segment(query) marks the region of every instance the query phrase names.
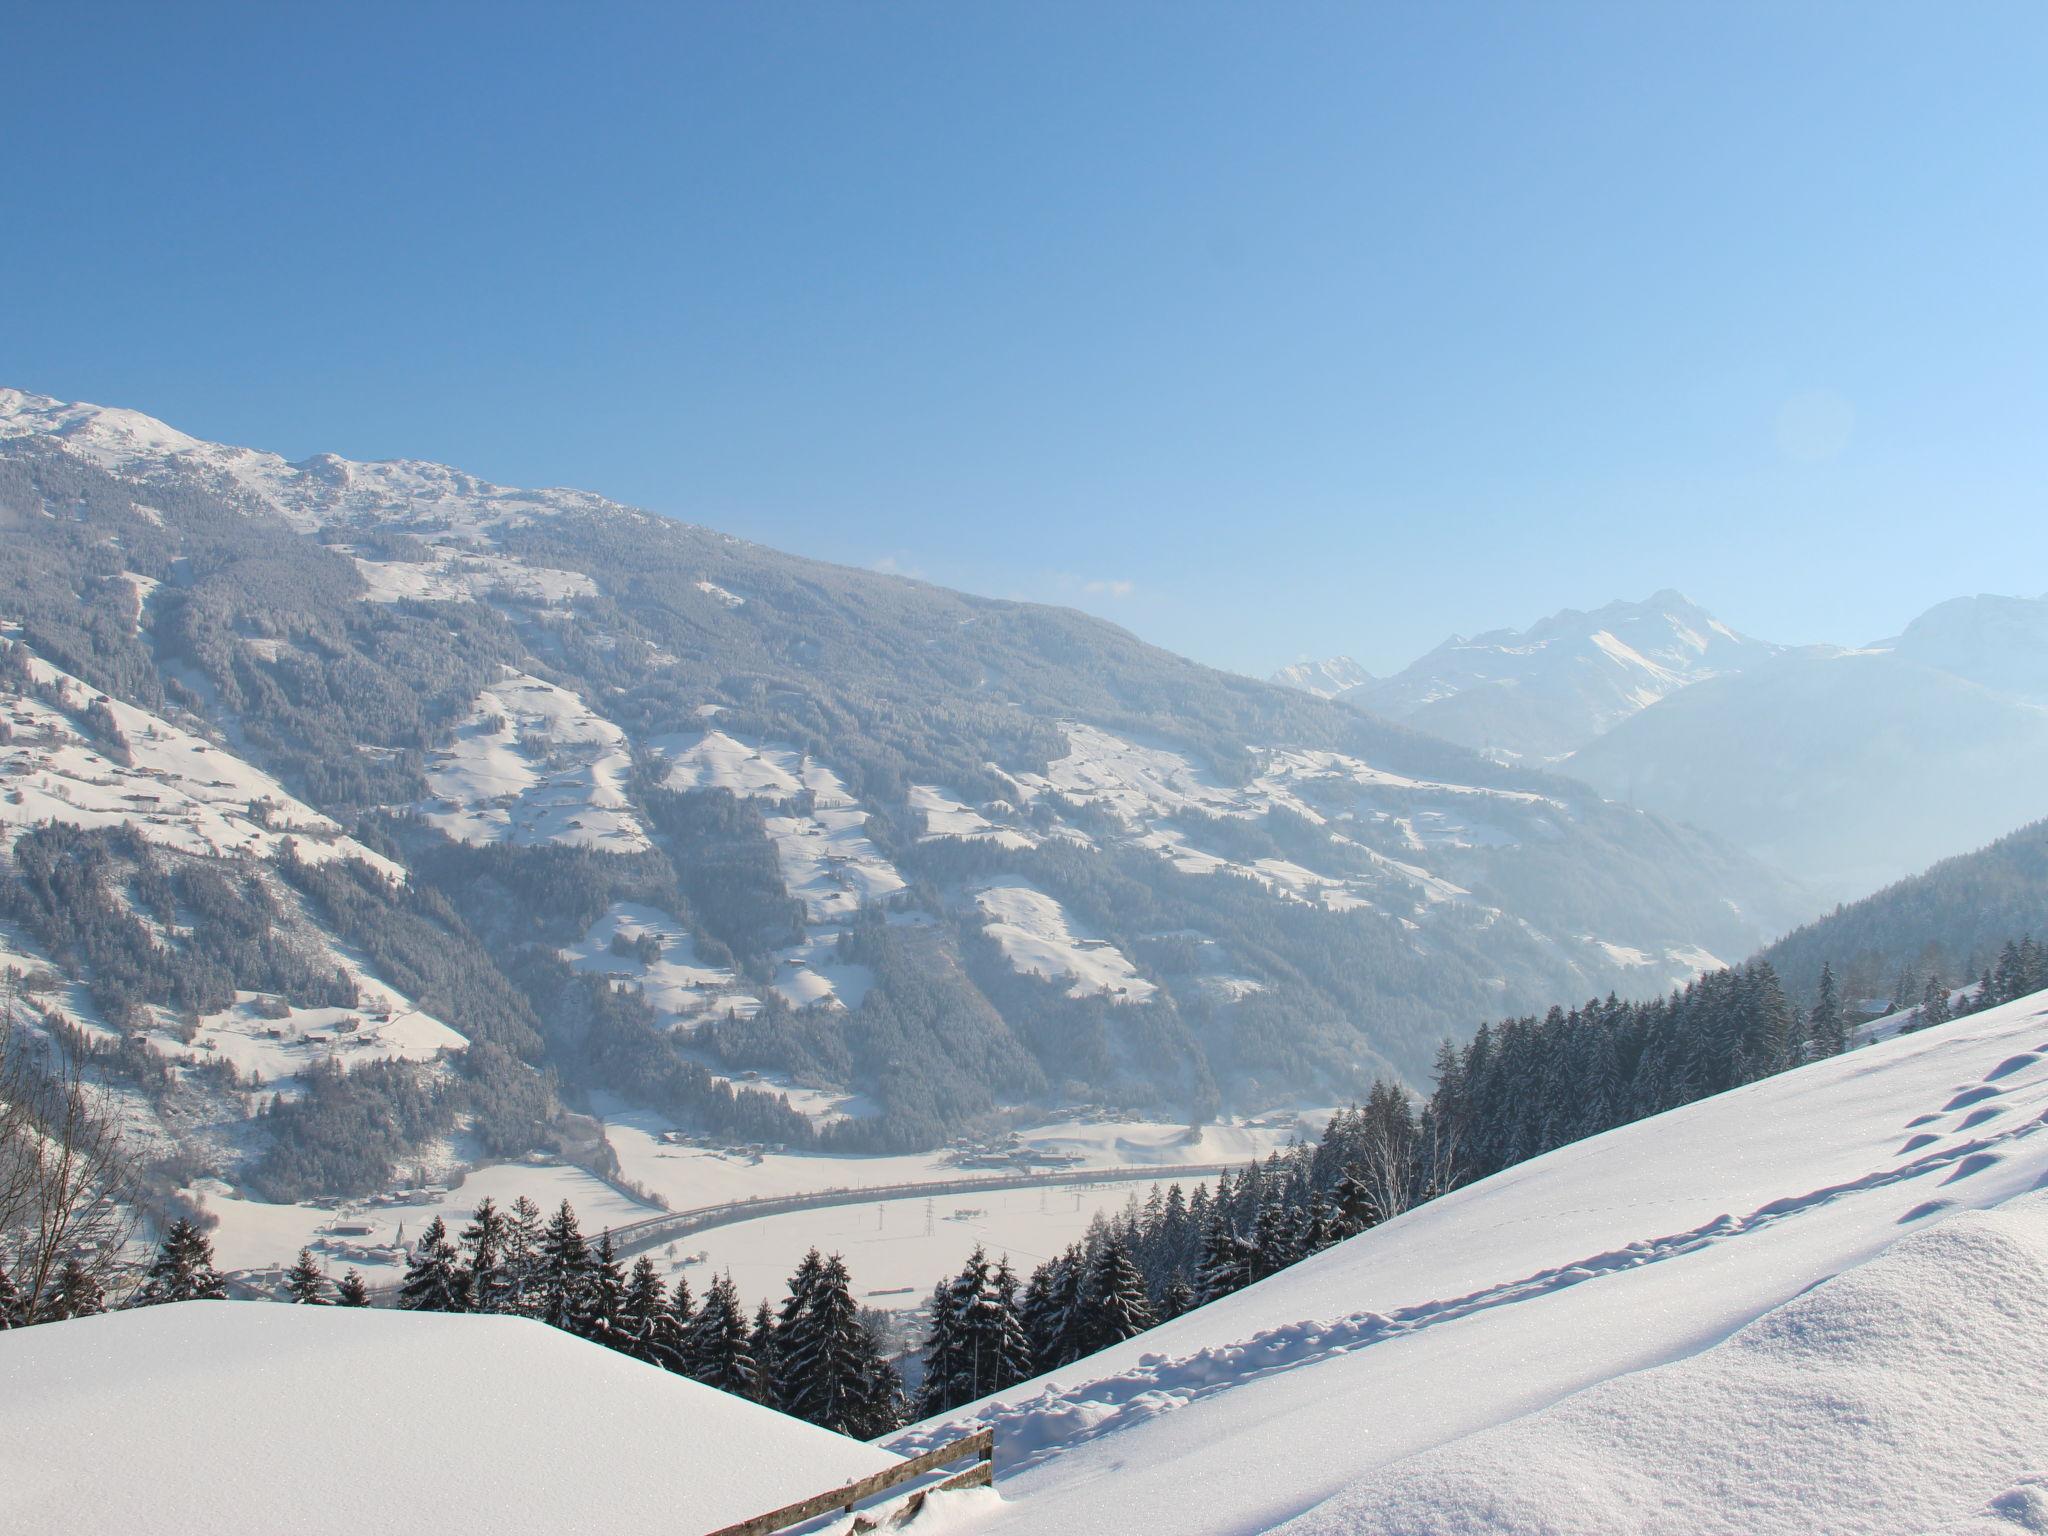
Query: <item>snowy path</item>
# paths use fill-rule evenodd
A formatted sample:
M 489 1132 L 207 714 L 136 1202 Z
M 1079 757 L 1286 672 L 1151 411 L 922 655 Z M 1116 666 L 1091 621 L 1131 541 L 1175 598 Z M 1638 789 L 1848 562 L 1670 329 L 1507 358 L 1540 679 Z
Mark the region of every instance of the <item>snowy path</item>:
M 1435 1203 L 1261 1285 L 1089 1361 L 1095 1380 L 1043 1380 L 1001 1395 L 977 1417 L 996 1424 L 1005 1503 L 985 1527 L 1079 1532 L 1158 1528 L 1219 1533 L 1263 1531 L 1319 1504 L 1358 1477 L 1556 1404 L 1591 1386 L 1710 1349 L 1759 1317 L 1956 1207 L 1993 1207 L 2037 1185 L 2048 1170 L 2048 1139 L 2036 1135 L 2048 1105 L 2048 1010 L 2039 998 L 1869 1049 L 1576 1145 Z M 958 1429 L 964 1413 L 897 1438 L 901 1449 Z

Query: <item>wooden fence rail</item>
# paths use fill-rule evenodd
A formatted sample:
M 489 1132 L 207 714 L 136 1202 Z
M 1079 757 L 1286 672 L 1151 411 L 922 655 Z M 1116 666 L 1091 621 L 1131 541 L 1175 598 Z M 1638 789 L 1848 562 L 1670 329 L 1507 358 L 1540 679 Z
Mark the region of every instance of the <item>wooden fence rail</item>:
M 709 1536 L 766 1536 L 839 1509 L 851 1514 L 860 1502 L 919 1478 L 937 1468 L 974 1456 L 977 1465 L 915 1495 L 900 1519 L 916 1514 L 928 1492 L 993 1485 L 993 1429 L 985 1428 L 963 1438 L 908 1459 L 897 1466 L 768 1513 L 720 1529 Z

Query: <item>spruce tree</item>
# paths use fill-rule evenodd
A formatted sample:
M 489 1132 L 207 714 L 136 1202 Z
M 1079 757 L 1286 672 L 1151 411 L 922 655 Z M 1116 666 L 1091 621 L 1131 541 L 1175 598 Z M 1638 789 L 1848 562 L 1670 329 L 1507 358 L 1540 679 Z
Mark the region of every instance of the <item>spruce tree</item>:
M 8 1275 L 4 1264 L 0 1264 L 0 1331 L 24 1326 L 27 1321 L 26 1308 L 18 1289 Z
M 506 1264 L 506 1246 L 509 1222 L 490 1197 L 485 1197 L 478 1204 L 460 1236 L 464 1267 L 469 1277 L 470 1303 L 475 1311 L 489 1313 L 513 1312 L 511 1301 L 513 1286 Z
M 1844 1016 L 1831 966 L 1824 962 L 1819 983 L 1817 1000 L 1809 1015 L 1808 1030 L 1811 1053 L 1817 1057 L 1827 1057 L 1840 1054 L 1848 1046 Z
M 776 1312 L 764 1297 L 757 1306 L 750 1334 L 750 1347 L 753 1357 L 753 1397 L 762 1404 L 773 1407 L 779 1404 L 777 1325 Z
M 942 1280 L 935 1285 L 926 1307 L 928 1320 L 924 1349 L 924 1371 L 912 1412 L 920 1420 L 948 1411 L 968 1399 L 956 1395 L 962 1374 L 962 1338 L 953 1298 L 953 1284 Z
M 729 1273 L 715 1277 L 694 1317 L 688 1339 L 688 1373 L 704 1384 L 738 1396 L 752 1396 L 754 1373 L 747 1323 L 737 1292 Z
M 619 1318 L 620 1347 L 635 1358 L 650 1364 L 666 1366 L 661 1356 L 669 1321 L 666 1289 L 651 1257 L 643 1254 L 636 1262 L 625 1285 L 618 1310 Z
M 101 1314 L 108 1310 L 99 1277 L 76 1256 L 66 1259 L 60 1268 L 53 1287 L 50 1315 L 57 1319 L 79 1318 Z M 0 1302 L 0 1310 L 4 1310 L 4 1302 Z
M 860 1320 L 843 1258 L 835 1254 L 824 1261 L 810 1287 L 809 1303 L 798 1315 L 793 1329 L 779 1338 L 786 1395 L 784 1411 L 835 1432 L 866 1440 L 891 1428 L 877 1401 L 882 1363 L 872 1339 Z
M 467 1286 L 456 1249 L 449 1240 L 444 1220 L 437 1214 L 414 1245 L 411 1259 L 399 1290 L 398 1306 L 405 1310 L 451 1313 L 468 1310 Z
M 1926 982 L 1916 1022 L 1916 1028 L 1927 1028 L 1950 1022 L 1952 1016 L 1949 1001 L 1949 990 L 1938 974 L 1930 974 Z
M 1219 1208 L 1211 1211 L 1208 1228 L 1205 1232 L 1196 1280 L 1196 1292 L 1200 1302 L 1205 1305 L 1232 1293 L 1250 1283 L 1251 1267 L 1247 1250 L 1239 1240 L 1226 1213 Z
M 192 1222 L 179 1217 L 165 1232 L 134 1303 L 139 1306 L 203 1299 L 226 1299 L 225 1282 L 215 1269 L 210 1239 Z
M 366 1285 L 358 1270 L 350 1268 L 337 1286 L 337 1304 L 344 1307 L 369 1307 L 370 1299 Z
M 313 1259 L 309 1249 L 302 1247 L 296 1261 L 285 1275 L 285 1286 L 288 1298 L 292 1303 L 310 1305 L 327 1305 L 325 1275 Z
M 1091 1355 L 1148 1329 L 1155 1324 L 1143 1280 L 1121 1237 L 1113 1237 L 1104 1244 L 1091 1266 L 1084 1294 L 1081 1353 Z
M 540 1243 L 536 1314 L 550 1325 L 575 1334 L 588 1334 L 592 1312 L 591 1259 L 571 1204 L 565 1199 L 547 1224 Z
M 1167 1284 L 1162 1294 L 1158 1310 L 1159 1320 L 1165 1322 L 1181 1316 L 1194 1309 L 1198 1304 L 1194 1291 L 1185 1278 L 1176 1274 Z
M 609 1347 L 626 1350 L 622 1316 L 626 1281 L 607 1227 L 603 1232 L 589 1271 L 589 1309 L 585 1327 L 585 1336 Z
M 805 1254 L 788 1282 L 786 1296 L 779 1308 L 774 1334 L 774 1345 L 769 1358 L 755 1357 L 764 1385 L 764 1401 L 788 1411 L 797 1386 L 790 1375 L 799 1351 L 798 1339 L 815 1304 L 818 1284 L 826 1262 L 815 1245 Z
M 523 1194 L 515 1200 L 505 1221 L 499 1258 L 500 1291 L 496 1298 L 500 1310 L 519 1316 L 538 1316 L 541 1304 L 541 1246 L 544 1234 L 544 1219 L 539 1207 Z
M 1006 1254 L 998 1263 L 992 1282 L 994 1305 L 1000 1321 L 996 1336 L 997 1360 L 993 1390 L 1002 1390 L 1034 1375 L 1032 1349 L 1024 1327 L 1020 1301 L 1018 1280 Z

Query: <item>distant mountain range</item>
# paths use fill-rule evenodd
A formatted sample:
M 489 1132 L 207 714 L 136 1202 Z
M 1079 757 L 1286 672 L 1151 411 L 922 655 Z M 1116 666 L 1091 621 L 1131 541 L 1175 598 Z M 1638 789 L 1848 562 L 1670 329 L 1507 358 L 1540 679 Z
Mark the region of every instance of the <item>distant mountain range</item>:
M 1339 690 L 1332 697 L 1482 750 L 1503 761 L 1541 762 L 1620 799 L 1683 820 L 1747 849 L 1829 898 L 1852 898 L 2048 813 L 2048 598 L 1962 597 L 1930 609 L 1895 638 L 1860 647 L 1785 647 L 1741 636 L 1675 591 L 1663 591 L 1640 603 L 1616 603 L 1589 614 L 1567 610 L 1528 629 L 1453 639 L 1393 677 Z
M 435 463 L 298 460 L 200 441 L 139 414 L 0 390 L 0 842 L 0 957 L 124 1067 L 136 1118 L 200 1174 L 282 1199 L 376 1188 L 398 1159 L 588 1135 L 552 1096 L 606 1090 L 733 1139 L 877 1150 L 930 1146 L 1005 1109 L 1093 1102 L 1176 1116 L 1348 1097 L 1380 1071 L 1422 1080 L 1437 1042 L 1480 1019 L 1595 992 L 1656 992 L 1810 914 L 1795 891 L 1747 855 L 1587 790 L 1301 693 L 1205 669 L 1088 616 L 817 563 L 574 491 L 506 489 Z

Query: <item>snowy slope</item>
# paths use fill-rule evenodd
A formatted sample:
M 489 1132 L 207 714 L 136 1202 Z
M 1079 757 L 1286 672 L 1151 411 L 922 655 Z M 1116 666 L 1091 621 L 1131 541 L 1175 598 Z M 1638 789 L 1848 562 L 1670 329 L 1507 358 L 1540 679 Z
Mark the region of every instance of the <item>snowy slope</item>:
M 0 1334 L 0 1434 L 7 1476 L 0 1477 L 0 1529 L 54 1535 L 114 1532 L 143 1536 L 265 1531 L 358 1536 L 371 1531 L 422 1529 L 540 1535 L 590 1528 L 704 1532 L 890 1466 L 895 1457 L 525 1320 L 195 1301 Z M 89 1479 L 81 1448 L 109 1450 L 92 1459 Z
M 1270 680 L 1281 685 L 1295 688 L 1321 698 L 1333 698 L 1373 681 L 1373 674 L 1350 656 L 1339 656 L 1320 661 L 1297 662 L 1273 672 Z
M 2048 1172 L 2048 993 L 1931 1030 L 1897 1038 L 1562 1149 L 1435 1202 L 1263 1283 L 1062 1372 L 899 1438 L 898 1449 L 916 1447 L 976 1416 L 997 1425 L 1005 1508 L 980 1529 L 1073 1533 L 1168 1529 L 1180 1532 L 1331 1531 L 1893 1531 L 1936 1528 L 1973 1518 L 2040 1469 L 2042 1324 L 2048 1317 L 2048 1207 L 2027 1196 Z M 1621 1467 L 1587 1495 L 1595 1465 Z

